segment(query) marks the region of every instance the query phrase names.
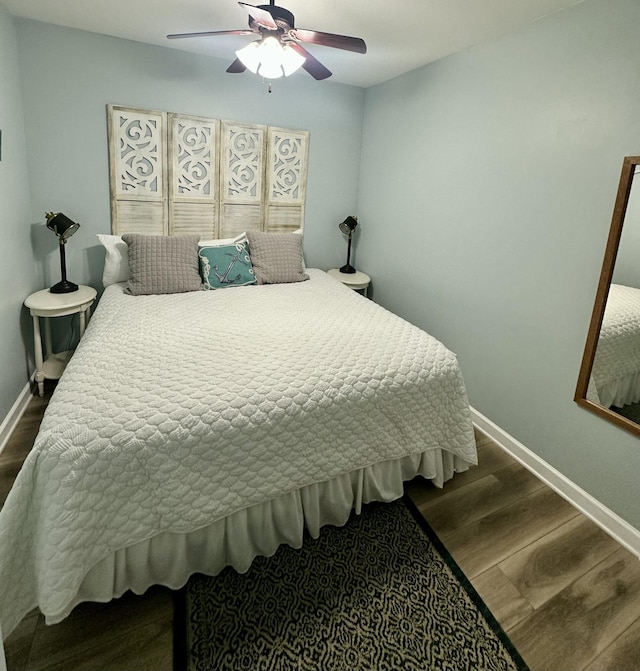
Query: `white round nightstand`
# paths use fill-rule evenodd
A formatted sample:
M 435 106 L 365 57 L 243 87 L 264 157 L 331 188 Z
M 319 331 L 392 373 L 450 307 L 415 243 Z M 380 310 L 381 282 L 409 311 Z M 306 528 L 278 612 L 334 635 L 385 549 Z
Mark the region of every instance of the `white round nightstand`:
M 332 269 L 327 271 L 328 274 L 350 288 L 357 291 L 363 291 L 364 296 L 366 297 L 371 280 L 369 276 L 365 273 L 357 270 L 355 273 L 343 273 L 338 269 Z
M 44 395 L 44 379 L 59 379 L 68 361 L 71 357 L 73 351 L 68 351 L 57 353 L 52 352 L 51 332 L 49 318 L 70 315 L 79 313 L 80 323 L 80 338 L 83 334 L 90 315 L 90 309 L 97 295 L 96 290 L 88 286 L 79 286 L 77 291 L 59 294 L 52 293 L 47 289 L 33 293 L 24 302 L 25 306 L 30 309 L 30 313 L 33 319 L 34 333 L 34 350 L 36 366 L 35 378 L 40 396 Z M 39 317 L 45 318 L 45 353 L 43 354 Z

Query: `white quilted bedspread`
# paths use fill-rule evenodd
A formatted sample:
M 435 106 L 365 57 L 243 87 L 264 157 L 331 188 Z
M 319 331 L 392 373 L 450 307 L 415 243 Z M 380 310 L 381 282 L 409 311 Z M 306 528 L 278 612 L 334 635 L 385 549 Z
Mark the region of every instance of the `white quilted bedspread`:
M 166 531 L 188 533 L 233 512 L 357 468 L 439 447 L 476 463 L 475 446 L 466 393 L 456 357 L 434 338 L 341 285 L 321 271 L 311 269 L 311 281 L 288 285 L 254 286 L 162 296 L 126 296 L 116 284 L 106 290 L 85 335 L 52 397 L 37 439 L 0 514 L 0 549 L 1 621 L 5 636 L 28 610 L 38 605 L 44 613 L 58 611 L 70 600 L 87 571 L 109 553 Z
M 592 372 L 600 402 L 608 407 L 612 404 L 619 405 L 633 402 L 640 390 L 634 391 L 640 381 L 635 380 L 640 374 L 640 289 L 612 283 L 610 288 Z

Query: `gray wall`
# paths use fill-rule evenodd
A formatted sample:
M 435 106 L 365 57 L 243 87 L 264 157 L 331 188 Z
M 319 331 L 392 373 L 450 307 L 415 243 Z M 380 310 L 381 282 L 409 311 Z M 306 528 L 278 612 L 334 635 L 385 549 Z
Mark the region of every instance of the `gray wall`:
M 32 214 L 42 220 L 46 210 L 62 211 L 82 225 L 67 245 L 68 279 L 101 288 L 102 254 L 94 234 L 110 230 L 106 107 L 108 103 L 310 130 L 310 153 L 304 248 L 310 265 L 332 268 L 342 258 L 344 243 L 336 225 L 356 207 L 364 94 L 364 89 L 327 82 L 317 83 L 302 71 L 287 79 L 276 81 L 271 94 L 262 80 L 250 74 L 232 75 L 224 73 L 228 63 L 221 60 L 21 19 L 17 24 L 30 175 L 33 187 Z M 56 282 L 59 275 L 58 254 L 43 243 L 36 253 L 44 269 L 43 286 Z M 41 237 L 53 237 L 46 230 Z
M 0 4 L 0 128 L 2 132 L 2 154 L 0 164 L 0 223 L 2 258 L 0 265 L 0 422 L 4 419 L 26 383 L 29 375 L 28 359 L 32 345 L 28 313 L 21 308 L 23 301 L 37 286 L 30 236 L 30 196 L 28 184 L 23 107 L 21 98 L 17 40 L 14 21 L 4 7 Z
M 358 252 L 360 267 L 373 276 L 376 300 L 442 339 L 459 357 L 473 406 L 602 502 L 640 529 L 640 497 L 637 484 L 640 471 L 640 440 L 580 408 L 572 401 L 607 237 L 623 156 L 640 154 L 640 87 L 636 84 L 640 65 L 640 4 L 635 0 L 589 0 L 509 36 L 471 49 L 367 90 L 358 212 L 362 226 Z

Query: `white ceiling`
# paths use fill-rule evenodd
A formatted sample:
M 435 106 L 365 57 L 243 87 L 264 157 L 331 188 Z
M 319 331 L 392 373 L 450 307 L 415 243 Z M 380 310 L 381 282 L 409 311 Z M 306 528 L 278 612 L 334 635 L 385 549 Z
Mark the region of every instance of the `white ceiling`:
M 369 49 L 366 56 L 313 45 L 308 50 L 333 72 L 332 81 L 364 87 L 376 84 L 470 46 L 516 30 L 541 18 L 583 1 L 574 0 L 347 0 L 276 0 L 295 15 L 296 27 L 364 38 Z M 231 36 L 167 40 L 166 34 L 199 31 L 243 29 L 247 27 L 247 12 L 233 0 L 0 0 L 16 16 L 118 37 L 218 57 L 230 63 L 235 57 L 234 52 L 253 38 Z M 268 4 L 268 0 L 254 0 L 253 4 Z M 292 76 L 310 76 L 302 71 Z

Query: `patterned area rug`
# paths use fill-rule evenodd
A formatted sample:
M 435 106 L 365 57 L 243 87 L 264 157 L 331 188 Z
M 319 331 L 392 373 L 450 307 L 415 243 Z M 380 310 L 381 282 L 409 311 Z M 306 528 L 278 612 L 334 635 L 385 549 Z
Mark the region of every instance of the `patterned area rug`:
M 640 424 L 640 403 L 634 403 L 636 404 L 631 404 L 620 407 L 613 406 L 609 409 L 619 414 L 636 423 Z
M 342 528 L 324 527 L 317 541 L 308 537 L 299 551 L 283 545 L 272 558 L 257 558 L 245 575 L 226 568 L 218 577 L 194 576 L 181 593 L 182 601 L 176 609 L 176 671 L 294 671 L 342 671 L 521 670 L 528 668 L 455 562 L 408 500 L 389 504 L 370 504 Z

